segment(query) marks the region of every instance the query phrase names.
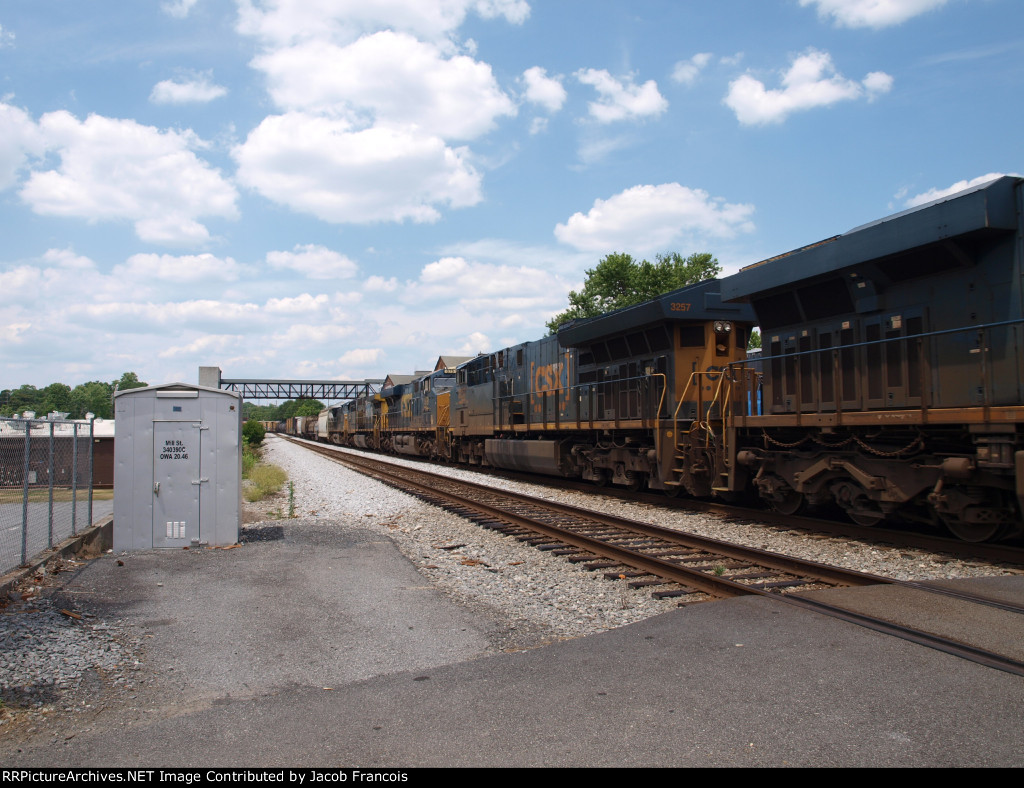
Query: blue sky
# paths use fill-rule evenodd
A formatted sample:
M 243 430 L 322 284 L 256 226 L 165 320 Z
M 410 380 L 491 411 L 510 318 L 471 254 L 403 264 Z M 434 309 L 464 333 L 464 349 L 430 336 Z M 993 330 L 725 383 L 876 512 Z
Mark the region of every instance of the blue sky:
M 199 365 L 220 365 L 225 377 L 364 379 L 428 368 L 440 353 L 468 355 L 539 337 L 590 268 L 606 253 L 714 252 L 728 274 L 738 267 L 841 232 L 994 174 L 1024 172 L 1020 142 L 1024 85 L 1024 5 L 1018 0 L 633 0 L 94 0 L 3 0 L 0 9 L 0 388 L 115 379 L 128 369 L 150 382 L 195 381 Z

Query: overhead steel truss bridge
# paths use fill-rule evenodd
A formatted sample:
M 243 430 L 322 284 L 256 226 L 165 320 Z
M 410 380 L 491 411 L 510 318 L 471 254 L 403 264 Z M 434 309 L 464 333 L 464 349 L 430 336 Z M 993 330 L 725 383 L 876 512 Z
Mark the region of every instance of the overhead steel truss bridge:
M 314 399 L 324 402 L 355 399 L 360 396 L 379 393 L 383 381 L 303 381 L 220 379 L 219 388 L 223 390 L 239 392 L 244 400 L 283 400 Z

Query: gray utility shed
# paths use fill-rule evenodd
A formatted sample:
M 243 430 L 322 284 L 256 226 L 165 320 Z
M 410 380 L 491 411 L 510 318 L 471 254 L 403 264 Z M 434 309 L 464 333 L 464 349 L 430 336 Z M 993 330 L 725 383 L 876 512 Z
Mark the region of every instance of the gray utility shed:
M 162 547 L 177 548 L 194 545 L 227 546 L 238 542 L 241 513 L 241 395 L 203 386 L 175 383 L 121 391 L 115 397 L 114 550 L 139 550 Z

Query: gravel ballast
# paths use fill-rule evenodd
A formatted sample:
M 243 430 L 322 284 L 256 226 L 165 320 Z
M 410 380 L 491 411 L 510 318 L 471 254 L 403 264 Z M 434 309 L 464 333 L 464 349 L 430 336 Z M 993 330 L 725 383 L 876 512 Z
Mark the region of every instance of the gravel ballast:
M 267 440 L 267 460 L 285 468 L 294 484 L 296 513 L 304 516 L 357 517 L 389 534 L 426 577 L 458 600 L 492 607 L 550 629 L 560 637 L 575 637 L 626 624 L 677 607 L 674 599 L 656 600 L 644 589 L 629 589 L 625 583 L 605 579 L 600 572 L 591 572 L 431 506 L 280 438 L 272 437 Z M 726 541 L 900 580 L 949 579 L 1020 574 L 1020 569 L 904 548 L 893 548 L 751 524 L 731 522 L 715 515 L 687 512 L 518 482 L 446 465 L 447 475 Z M 420 467 L 421 463 L 388 456 L 389 462 Z
M 479 526 L 286 441 L 270 437 L 264 459 L 285 468 L 294 487 L 295 515 L 302 518 L 313 517 L 368 526 L 391 538 L 429 581 L 460 603 L 489 609 L 492 615 L 545 635 L 539 641 L 576 637 L 630 623 L 677 607 L 674 600 L 654 600 L 649 591 L 629 588 L 627 584 L 605 580 L 601 574 L 574 567 L 564 560 Z M 528 645 L 505 643 L 510 648 Z M 452 470 L 452 474 L 468 472 Z

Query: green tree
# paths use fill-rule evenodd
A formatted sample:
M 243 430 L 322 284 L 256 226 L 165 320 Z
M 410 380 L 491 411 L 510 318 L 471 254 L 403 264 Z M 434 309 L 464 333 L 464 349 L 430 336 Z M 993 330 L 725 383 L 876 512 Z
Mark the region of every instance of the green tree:
M 758 349 L 762 349 L 762 340 L 760 332 L 756 329 L 752 329 L 749 338 L 747 348 L 749 350 Z
M 259 421 L 254 420 L 250 420 L 243 423 L 242 432 L 243 441 L 250 446 L 254 447 L 258 446 L 263 442 L 265 435 L 265 429 Z
M 37 415 L 41 415 L 39 411 L 43 403 L 41 393 L 35 386 L 26 384 L 10 392 L 8 407 L 9 412 L 16 415 L 20 414 L 26 411 L 35 411 Z
M 685 258 L 677 252 L 656 255 L 654 263 L 644 260 L 637 262 L 627 253 L 615 253 L 607 255 L 592 269 L 587 270 L 585 283 L 581 291 L 572 291 L 569 295 L 570 307 L 547 322 L 549 333 L 555 333 L 560 325 L 574 319 L 592 317 L 649 300 L 667 292 L 717 276 L 722 268 L 711 253 L 694 253 Z
M 311 399 L 302 399 L 298 400 L 289 400 L 283 403 L 278 407 L 276 419 L 282 420 L 298 416 L 310 416 L 317 415 L 325 406 L 319 400 Z
M 113 381 L 112 386 L 120 391 L 149 386 L 146 382 L 140 381 L 136 373 L 132 372 L 124 372 L 118 381 Z
M 109 419 L 113 416 L 112 400 L 113 392 L 113 385 L 102 381 L 92 381 L 75 386 L 71 394 L 71 418 L 83 418 L 88 411 L 100 418 Z
M 39 415 L 47 414 L 54 411 L 70 413 L 72 410 L 72 389 L 68 385 L 61 383 L 54 383 L 41 390 L 42 403 L 43 409 Z

